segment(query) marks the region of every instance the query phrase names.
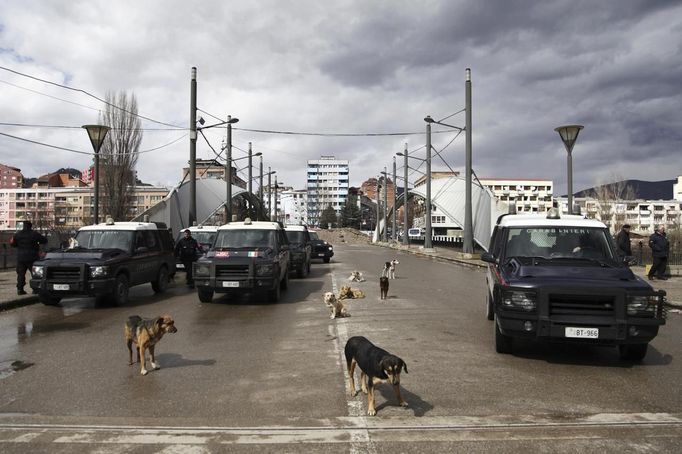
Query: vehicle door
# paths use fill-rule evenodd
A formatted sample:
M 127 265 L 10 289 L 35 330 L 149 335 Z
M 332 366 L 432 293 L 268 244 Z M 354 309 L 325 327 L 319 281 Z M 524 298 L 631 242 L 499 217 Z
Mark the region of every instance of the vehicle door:
M 278 261 L 280 265 L 280 279 L 284 277 L 285 273 L 289 273 L 290 254 L 289 247 L 289 242 L 284 230 L 280 229 L 277 232 L 277 241 L 278 245 L 277 249 L 278 257 Z
M 306 257 L 305 261 L 305 265 L 306 265 L 311 262 L 310 261 L 312 257 L 312 246 L 311 237 L 308 231 L 304 231 L 304 245 Z
M 489 288 L 489 294 L 494 296 L 494 286 L 498 279 L 499 274 L 498 270 L 502 252 L 503 232 L 496 226 L 493 230 L 490 245 L 490 252 L 497 258 L 497 263 L 489 263 L 486 272 L 486 281 Z
M 130 268 L 130 280 L 131 285 L 136 285 L 152 281 L 156 276 L 158 269 L 157 265 L 160 249 L 160 243 L 154 233 L 156 232 L 149 230 L 143 231 L 136 231 L 134 241 L 131 267 Z

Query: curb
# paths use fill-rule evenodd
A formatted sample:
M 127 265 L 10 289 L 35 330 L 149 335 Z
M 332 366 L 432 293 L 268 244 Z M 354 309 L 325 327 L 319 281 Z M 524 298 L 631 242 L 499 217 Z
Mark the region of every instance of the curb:
M 393 249 L 404 252 L 410 253 L 417 256 L 446 261 L 466 267 L 477 269 L 486 268 L 485 263 L 478 263 L 478 261 L 472 261 L 439 255 L 435 253 L 422 252 L 422 251 L 393 246 L 387 243 L 370 243 L 372 245 L 389 249 Z
M 36 295 L 0 302 L 0 312 L 18 308 L 38 303 L 40 298 Z

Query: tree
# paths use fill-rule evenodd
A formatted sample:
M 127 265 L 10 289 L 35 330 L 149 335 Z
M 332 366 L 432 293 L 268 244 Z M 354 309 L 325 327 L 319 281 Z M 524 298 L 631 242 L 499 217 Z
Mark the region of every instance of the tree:
M 330 203 L 321 213 L 319 221 L 320 227 L 324 229 L 328 228 L 332 228 L 337 226 L 337 218 L 336 213 L 334 209 Z
M 340 221 L 342 227 L 350 227 L 359 229 L 360 223 L 360 210 L 357 205 L 357 196 L 355 195 L 349 194 L 346 202 L 341 211 L 341 217 Z
M 135 183 L 135 167 L 137 162 L 139 147 L 142 140 L 141 121 L 137 115 L 138 109 L 135 94 L 129 96 L 124 90 L 117 93 L 107 92 L 105 99 L 107 104 L 103 113 L 100 118 L 101 123 L 111 128 L 100 150 L 100 179 L 103 195 L 102 201 L 103 213 L 118 221 L 124 221 L 130 218 L 130 210 Z
M 613 232 L 618 232 L 625 223 L 624 213 L 618 212 L 617 203 L 626 200 L 632 200 L 636 196 L 634 188 L 622 178 L 615 176 L 613 178 L 615 182 L 597 186 L 593 191 L 593 196 L 598 202 L 598 211 L 600 220 L 606 224 Z

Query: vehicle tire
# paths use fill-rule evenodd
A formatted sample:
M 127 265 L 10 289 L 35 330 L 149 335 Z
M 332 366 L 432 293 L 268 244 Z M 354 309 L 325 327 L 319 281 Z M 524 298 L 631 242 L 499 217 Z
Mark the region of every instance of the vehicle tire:
M 494 313 L 493 302 L 489 292 L 485 292 L 487 293 L 486 302 L 486 316 L 487 320 L 494 320 Z
M 299 278 L 306 278 L 309 272 L 309 265 L 308 263 L 304 263 L 298 271 L 298 273 L 297 274 Z
M 289 270 L 286 270 L 288 271 L 284 274 L 284 278 L 280 281 L 280 285 L 282 290 L 287 290 L 289 285 Z
M 129 286 L 129 282 L 127 277 L 123 274 L 119 274 L 116 278 L 114 289 L 111 295 L 111 303 L 115 306 L 119 306 L 124 305 L 128 302 Z
M 329 263 L 330 261 L 330 257 L 324 257 L 323 260 L 324 263 Z
M 165 291 L 168 287 L 169 283 L 169 276 L 168 269 L 163 265 L 159 270 L 156 280 L 152 284 L 152 288 L 155 293 L 161 293 Z
M 275 303 L 279 302 L 281 295 L 281 283 L 275 285 L 274 289 L 269 290 L 268 293 L 268 300 L 273 303 Z
M 40 293 L 39 295 L 39 299 L 42 304 L 49 306 L 58 306 L 61 300 L 61 297 L 59 297 L 53 296 L 48 293 Z
M 500 330 L 495 316 L 494 325 L 495 347 L 497 353 L 508 354 L 512 353 L 513 345 L 513 340 L 510 336 L 504 335 Z
M 212 302 L 214 291 L 209 289 L 198 288 L 198 294 L 199 300 L 203 303 L 208 303 Z
M 618 345 L 619 357 L 624 360 L 641 361 L 646 355 L 648 347 L 648 343 L 644 343 L 642 344 L 632 344 Z

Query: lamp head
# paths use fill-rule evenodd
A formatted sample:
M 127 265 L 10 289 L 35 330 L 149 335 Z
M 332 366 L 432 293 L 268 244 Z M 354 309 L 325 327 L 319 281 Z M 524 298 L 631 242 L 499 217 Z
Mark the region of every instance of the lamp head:
M 561 126 L 554 129 L 557 133 L 558 132 L 565 146 L 568 153 L 570 154 L 576 141 L 580 131 L 584 128 L 582 125 L 564 125 L 566 126 Z
M 435 121 L 429 116 L 431 115 L 427 115 L 424 119 L 425 122 L 430 123 L 434 123 Z
M 233 118 L 230 116 L 228 116 L 227 124 L 233 124 L 239 122 L 239 119 L 237 118 Z
M 110 129 L 110 127 L 103 125 L 83 125 L 82 128 L 86 129 L 95 153 L 98 153 L 104 141 L 107 134 Z

